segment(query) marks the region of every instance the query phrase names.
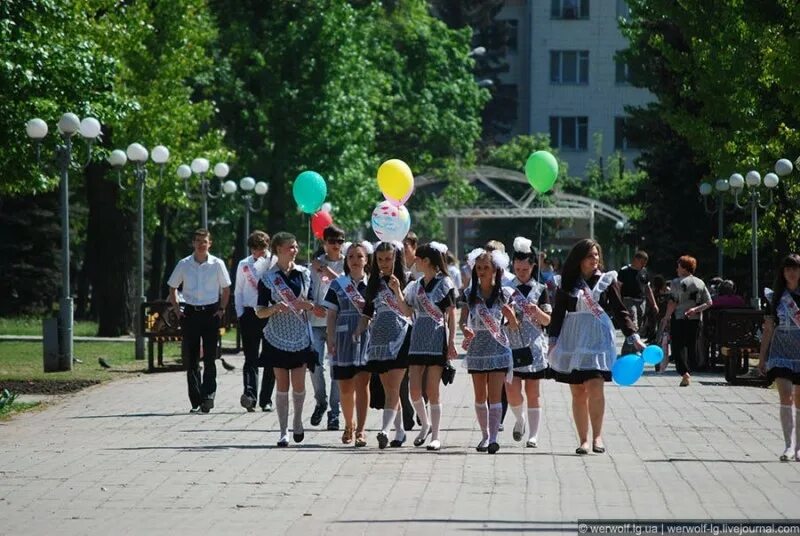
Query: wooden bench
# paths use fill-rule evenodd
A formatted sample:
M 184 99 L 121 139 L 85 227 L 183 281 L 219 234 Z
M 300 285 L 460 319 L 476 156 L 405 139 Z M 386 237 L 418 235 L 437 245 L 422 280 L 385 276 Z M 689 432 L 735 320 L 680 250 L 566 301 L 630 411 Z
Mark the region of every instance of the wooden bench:
M 767 383 L 766 378 L 752 374 L 750 360 L 759 358 L 761 333 L 764 317 L 764 311 L 750 309 L 723 309 L 715 311 L 715 326 L 712 343 L 718 347 L 718 356 L 724 365 L 725 378 L 728 383 L 735 384 L 756 384 L 763 385 Z

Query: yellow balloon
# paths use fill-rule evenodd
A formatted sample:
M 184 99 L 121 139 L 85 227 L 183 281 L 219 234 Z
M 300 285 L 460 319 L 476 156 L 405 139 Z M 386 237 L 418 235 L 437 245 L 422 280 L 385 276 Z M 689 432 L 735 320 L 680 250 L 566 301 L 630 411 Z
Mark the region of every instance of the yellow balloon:
M 414 182 L 413 175 L 408 165 L 400 159 L 392 159 L 383 163 L 379 168 L 377 174 L 379 189 L 388 200 L 393 200 L 397 202 L 404 201 L 408 198 L 413 190 Z

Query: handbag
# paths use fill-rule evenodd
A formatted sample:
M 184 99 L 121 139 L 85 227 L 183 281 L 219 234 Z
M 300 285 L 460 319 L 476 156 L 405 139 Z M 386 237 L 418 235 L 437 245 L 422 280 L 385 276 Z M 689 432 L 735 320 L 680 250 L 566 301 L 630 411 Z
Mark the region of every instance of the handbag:
M 448 360 L 443 368 L 442 373 L 441 380 L 444 385 L 448 385 L 453 383 L 456 374 L 456 370 L 454 366 Z
M 533 358 L 532 353 L 530 348 L 526 346 L 526 347 L 516 349 L 512 349 L 513 368 L 517 368 L 529 366 L 533 363 Z

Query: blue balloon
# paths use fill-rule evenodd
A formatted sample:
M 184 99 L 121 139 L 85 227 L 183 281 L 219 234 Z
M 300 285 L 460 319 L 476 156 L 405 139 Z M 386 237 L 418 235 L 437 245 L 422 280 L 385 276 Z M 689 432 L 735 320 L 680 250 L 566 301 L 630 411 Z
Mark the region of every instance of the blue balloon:
M 658 364 L 662 361 L 664 356 L 662 348 L 656 345 L 649 345 L 644 349 L 642 353 L 642 357 L 645 363 L 650 365 L 654 365 Z
M 293 196 L 299 208 L 304 212 L 308 214 L 313 214 L 317 212 L 324 202 L 327 194 L 327 186 L 325 181 L 319 173 L 312 171 L 304 171 L 298 175 L 293 184 Z
M 612 378 L 618 385 L 627 386 L 634 384 L 642 375 L 644 368 L 644 360 L 637 355 L 631 354 L 620 357 L 617 359 L 612 368 Z

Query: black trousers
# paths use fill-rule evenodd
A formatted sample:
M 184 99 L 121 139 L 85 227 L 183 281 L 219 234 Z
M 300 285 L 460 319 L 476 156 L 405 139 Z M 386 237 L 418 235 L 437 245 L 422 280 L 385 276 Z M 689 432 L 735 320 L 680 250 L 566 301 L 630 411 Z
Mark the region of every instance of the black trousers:
M 671 350 L 677 372 L 681 375 L 690 372 L 690 367 L 696 367 L 697 363 L 696 349 L 699 320 L 681 319 L 671 319 Z M 683 353 L 685 348 L 686 354 Z
M 263 329 L 266 324 L 266 319 L 260 319 L 256 316 L 254 308 L 245 307 L 243 315 L 239 319 L 239 328 L 241 332 L 242 342 L 245 359 L 243 370 L 243 378 L 244 394 L 258 401 L 259 405 L 262 409 L 266 404 L 271 403 L 271 399 L 275 381 L 273 368 L 266 365 L 265 347 L 263 333 Z M 260 396 L 258 396 L 258 367 L 260 363 L 264 368 L 261 385 Z
M 216 367 L 215 362 L 217 355 L 220 321 L 216 315 L 217 305 L 209 306 L 203 310 L 194 310 L 192 306 L 186 305 L 181 321 L 182 337 L 182 357 L 186 366 L 188 393 L 192 407 L 198 407 L 204 399 L 214 399 L 216 388 Z M 199 367 L 201 343 L 203 350 L 203 366 L 202 382 Z

